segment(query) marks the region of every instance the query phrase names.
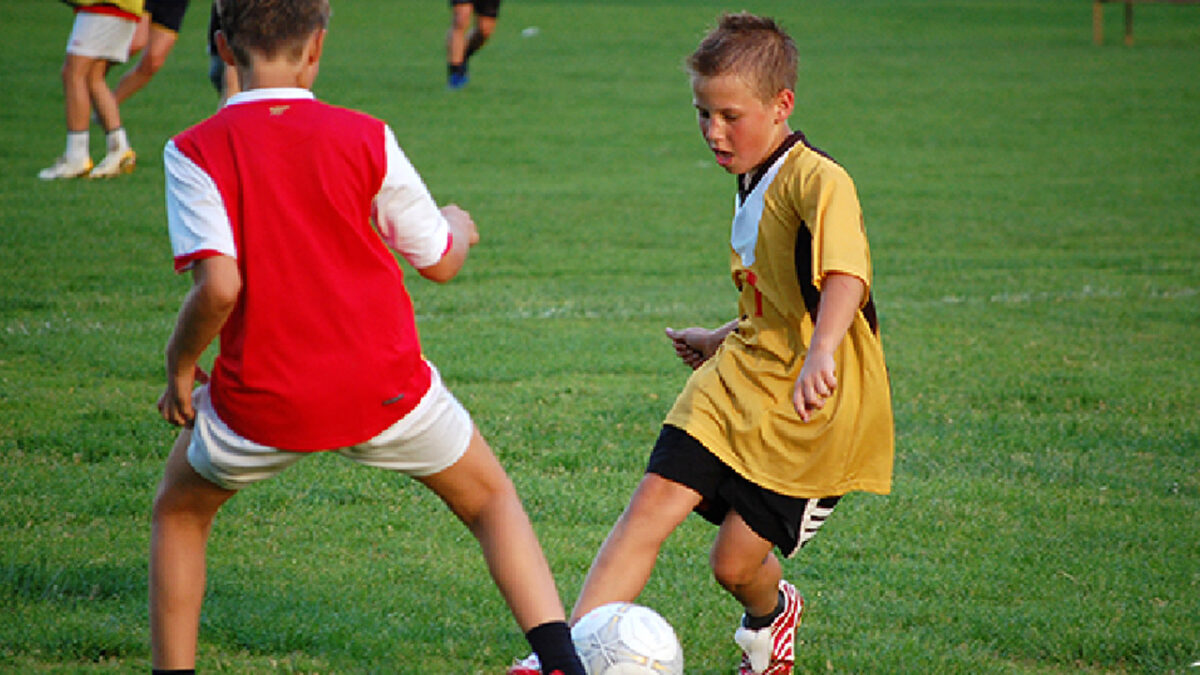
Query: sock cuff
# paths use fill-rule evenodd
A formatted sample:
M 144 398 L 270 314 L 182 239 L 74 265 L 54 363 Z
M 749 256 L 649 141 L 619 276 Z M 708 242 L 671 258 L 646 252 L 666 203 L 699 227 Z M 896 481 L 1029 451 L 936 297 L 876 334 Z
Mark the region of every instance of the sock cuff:
M 762 617 L 751 616 L 748 612 L 744 615 L 743 624 L 746 628 L 753 630 L 758 630 L 768 626 L 784 611 L 786 600 L 781 590 L 778 595 L 777 605 L 773 611 L 767 615 Z
M 526 632 L 525 637 L 539 658 L 544 673 L 560 672 L 564 675 L 583 675 L 584 671 L 576 653 L 571 637 L 570 630 L 565 621 L 552 621 L 538 625 Z

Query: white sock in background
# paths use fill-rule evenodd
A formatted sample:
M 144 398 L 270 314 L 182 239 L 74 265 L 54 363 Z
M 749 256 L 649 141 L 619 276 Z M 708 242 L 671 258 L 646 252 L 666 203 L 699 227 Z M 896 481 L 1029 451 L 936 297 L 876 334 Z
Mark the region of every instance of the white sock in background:
M 121 152 L 130 149 L 126 133 L 123 127 L 120 127 L 106 134 L 107 151 L 110 153 Z
M 77 163 L 89 158 L 89 131 L 83 131 L 81 132 L 68 132 L 66 142 L 65 156 L 68 162 Z

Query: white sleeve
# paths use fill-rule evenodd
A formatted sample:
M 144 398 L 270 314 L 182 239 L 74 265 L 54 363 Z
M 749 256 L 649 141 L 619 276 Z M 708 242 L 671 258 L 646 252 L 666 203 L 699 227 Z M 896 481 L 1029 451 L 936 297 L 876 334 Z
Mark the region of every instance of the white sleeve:
M 196 259 L 218 254 L 236 258 L 237 254 L 231 224 L 220 193 L 211 176 L 184 155 L 171 139 L 165 146 L 163 157 L 166 186 L 166 203 L 169 235 L 177 271 L 187 270 Z
M 399 146 L 390 127 L 385 125 L 386 173 L 380 190 L 373 203 L 373 220 L 378 231 L 390 248 L 400 254 L 418 270 L 438 263 L 449 248 L 451 235 L 448 224 L 422 180 Z

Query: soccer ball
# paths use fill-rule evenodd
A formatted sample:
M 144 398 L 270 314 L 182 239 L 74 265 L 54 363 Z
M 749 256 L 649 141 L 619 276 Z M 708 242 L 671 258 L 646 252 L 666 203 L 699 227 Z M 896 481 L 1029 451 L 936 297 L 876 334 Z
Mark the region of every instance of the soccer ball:
M 646 606 L 623 602 L 614 602 L 595 608 L 579 620 L 571 630 L 574 645 L 588 675 L 683 675 L 683 651 L 673 629 L 661 615 Z

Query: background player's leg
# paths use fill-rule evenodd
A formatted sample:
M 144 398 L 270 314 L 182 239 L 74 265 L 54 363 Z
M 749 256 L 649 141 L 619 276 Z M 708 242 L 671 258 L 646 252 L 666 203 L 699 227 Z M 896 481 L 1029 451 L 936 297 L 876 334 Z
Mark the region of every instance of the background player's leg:
M 452 6 L 451 24 L 446 37 L 448 82 L 450 88 L 460 88 L 466 84 L 466 66 L 467 32 L 470 26 L 473 13 L 473 6 L 469 3 L 459 3 Z
M 466 42 L 463 60 L 467 60 L 489 40 L 494 31 L 497 19 L 493 17 L 478 16 L 476 20 L 475 26 L 470 33 Z
M 134 67 L 126 71 L 118 82 L 114 94 L 118 103 L 123 102 L 146 85 L 164 65 L 178 38 L 175 32 L 161 26 L 152 24 L 149 30 L 149 35 L 146 49 Z

